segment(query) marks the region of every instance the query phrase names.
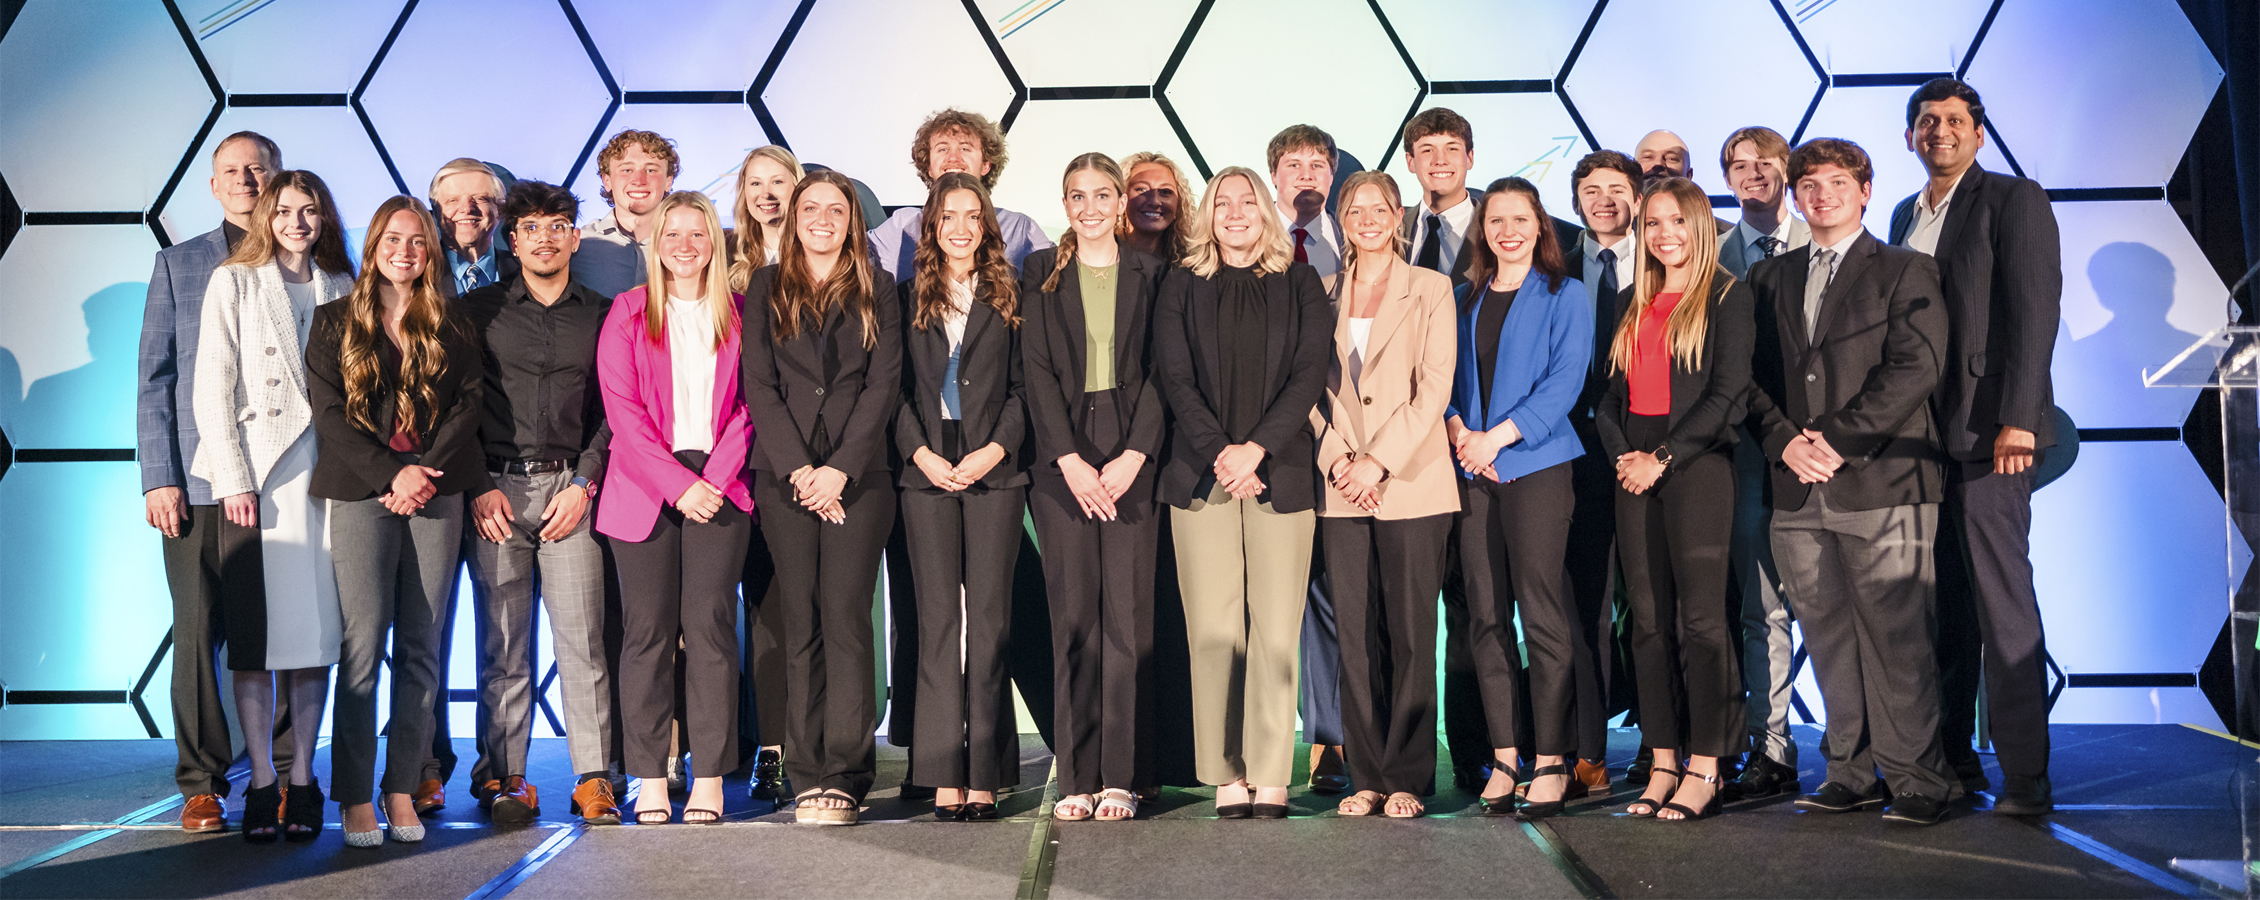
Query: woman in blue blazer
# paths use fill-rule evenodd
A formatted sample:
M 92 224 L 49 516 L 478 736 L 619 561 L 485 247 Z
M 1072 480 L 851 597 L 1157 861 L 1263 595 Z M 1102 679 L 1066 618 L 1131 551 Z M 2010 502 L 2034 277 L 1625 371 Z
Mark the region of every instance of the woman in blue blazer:
M 1461 472 L 1460 554 L 1477 676 L 1497 762 L 1481 798 L 1492 814 L 1514 811 L 1522 694 L 1514 622 L 1518 605 L 1529 655 L 1531 744 L 1538 761 L 1523 813 L 1534 816 L 1557 814 L 1577 786 L 1565 759 L 1576 746 L 1570 718 L 1574 700 L 1575 670 L 1593 663 L 1576 635 L 1574 601 L 1565 589 L 1563 563 L 1574 500 L 1569 462 L 1584 452 L 1568 418 L 1586 377 L 1593 346 L 1593 313 L 1580 281 L 1570 278 L 1535 186 L 1520 177 L 1492 182 L 1479 212 L 1470 278 L 1457 289 L 1459 350 L 1447 428 Z

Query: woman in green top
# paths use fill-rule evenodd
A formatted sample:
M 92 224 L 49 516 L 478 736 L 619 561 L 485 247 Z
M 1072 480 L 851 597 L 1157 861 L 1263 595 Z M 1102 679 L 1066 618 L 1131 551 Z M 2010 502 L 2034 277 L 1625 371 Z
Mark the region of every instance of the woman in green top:
M 1150 700 L 1156 522 L 1154 475 L 1164 432 L 1164 406 L 1149 381 L 1148 323 L 1165 267 L 1161 261 L 1123 245 L 1124 177 L 1117 163 L 1101 153 L 1085 153 L 1071 161 L 1063 178 L 1063 202 L 1071 225 L 1057 247 L 1037 251 L 1023 260 L 1021 296 L 1025 402 L 1034 444 L 1029 502 L 1042 554 L 1052 624 L 1055 670 L 1054 749 L 1061 795 L 1054 812 L 1059 819 L 1124 821 L 1137 815 L 1136 786 L 1152 783 L 1150 736 L 1137 727 Z

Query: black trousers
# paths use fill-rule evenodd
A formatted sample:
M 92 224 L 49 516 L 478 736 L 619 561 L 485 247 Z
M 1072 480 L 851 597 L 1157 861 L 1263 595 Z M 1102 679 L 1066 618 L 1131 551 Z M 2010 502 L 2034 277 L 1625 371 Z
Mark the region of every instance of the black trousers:
M 1054 750 L 1060 794 L 1091 794 L 1108 787 L 1129 788 L 1151 784 L 1150 730 L 1139 727 L 1150 721 L 1154 618 L 1153 599 L 1158 510 L 1149 481 L 1141 478 L 1117 504 L 1118 519 L 1107 523 L 1086 517 L 1062 479 L 1039 474 L 1030 488 L 1030 503 L 1046 573 L 1054 655 Z
M 1596 698 L 1589 704 L 1580 700 L 1573 714 L 1578 756 L 1586 760 L 1603 761 L 1607 748 L 1607 722 L 1617 714 L 1635 708 L 1630 658 L 1620 640 L 1618 624 L 1619 565 L 1616 545 L 1614 461 L 1603 450 L 1591 423 L 1572 420 L 1586 453 L 1570 463 L 1575 502 L 1565 563 L 1568 569 L 1569 589 L 1577 608 L 1578 637 L 1594 664 L 1589 672 L 1580 668 L 1575 696 Z
M 1443 728 L 1450 761 L 1455 771 L 1473 772 L 1490 763 L 1494 756 L 1470 639 L 1469 603 L 1459 556 L 1460 528 L 1458 516 L 1450 517 L 1441 589 L 1443 658 L 1441 699 Z
M 2050 755 L 2045 638 L 2033 583 L 2030 547 L 2032 473 L 1994 474 L 1989 463 L 1951 465 L 1937 548 L 1942 741 L 1948 760 L 1958 770 L 1977 762 L 1972 744 L 1981 671 L 1988 707 L 1990 734 L 2003 775 L 2046 776 Z
M 781 603 L 777 602 L 776 566 L 759 520 L 753 522 L 740 581 L 740 593 L 744 606 L 739 702 L 740 768 L 748 764 L 756 747 L 782 745 L 785 715 L 785 673 Z
M 877 472 L 852 481 L 840 498 L 847 521 L 836 525 L 825 522 L 796 502 L 792 485 L 780 473 L 756 472 L 754 491 L 771 555 L 777 562 L 778 601 L 782 606 L 787 677 L 784 742 L 786 771 L 797 790 L 837 789 L 861 802 L 875 779 L 877 704 L 872 612 L 882 552 L 896 519 L 897 491 Z
M 620 721 L 627 773 L 641 779 L 665 779 L 677 696 L 677 640 L 681 642 L 684 709 L 692 777 L 719 777 L 738 767 L 738 684 L 740 669 L 738 589 L 751 522 L 748 514 L 727 501 L 709 523 L 688 522 L 674 507 L 663 507 L 651 535 L 643 542 L 613 540 L 623 591 L 623 647 L 618 678 L 623 707 Z
M 1734 495 L 1732 454 L 1715 450 L 1680 462 L 1642 496 L 1618 489 L 1616 513 L 1619 553 L 1626 581 L 1643 745 L 1703 756 L 1734 756 L 1745 746 L 1746 726 L 1739 660 L 1728 624 L 1727 590 Z M 1633 446 L 1659 446 L 1667 431 L 1663 416 L 1634 416 L 1628 429 Z
M 1469 601 L 1470 640 L 1493 745 L 1537 755 L 1583 755 L 1572 720 L 1576 710 L 1599 705 L 1596 677 L 1578 678 L 1580 669 L 1591 669 L 1592 658 L 1578 638 L 1577 606 L 1564 584 L 1563 556 L 1569 535 L 1574 499 L 1569 464 L 1564 463 L 1500 484 L 1482 478 L 1461 480 L 1460 558 Z M 1525 712 L 1515 620 L 1518 609 L 1529 660 L 1528 717 L 1532 724 L 1527 741 L 1517 732 Z
M 1332 590 L 1341 657 L 1341 699 L 1346 758 L 1355 783 L 1362 790 L 1425 796 L 1434 792 L 1437 714 L 1435 672 L 1436 608 L 1452 514 L 1440 514 L 1404 520 L 1381 520 L 1370 517 L 1320 517 L 1319 530 Z
M 990 489 L 977 487 L 957 492 L 928 489 L 903 490 L 900 499 L 900 519 L 906 532 L 917 608 L 915 635 L 898 633 L 897 641 L 915 640 L 918 650 L 916 670 L 894 672 L 895 682 L 916 680 L 918 698 L 910 763 L 915 784 L 992 791 L 1017 782 L 1018 734 L 1006 672 L 1013 584 L 1026 501 L 1025 488 Z

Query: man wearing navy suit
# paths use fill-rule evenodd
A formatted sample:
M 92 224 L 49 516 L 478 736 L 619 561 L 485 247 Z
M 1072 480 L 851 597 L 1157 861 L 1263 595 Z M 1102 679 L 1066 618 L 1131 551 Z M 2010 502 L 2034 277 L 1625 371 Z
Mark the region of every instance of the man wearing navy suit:
M 235 757 L 215 653 L 226 640 L 218 627 L 218 507 L 208 482 L 186 473 L 199 443 L 190 400 L 203 301 L 212 274 L 246 233 L 260 191 L 281 165 L 279 149 L 267 137 L 245 130 L 221 139 L 213 154 L 210 189 L 226 215 L 222 226 L 158 252 L 148 289 L 137 376 L 137 454 L 144 488 L 146 521 L 163 535 L 163 555 L 174 611 L 171 700 L 177 752 L 176 781 L 184 800 L 180 826 L 191 833 L 224 830 L 223 799 L 229 791 L 226 771 Z
M 1933 404 L 1949 459 L 1939 562 L 1939 629 L 1944 749 L 1964 788 L 1975 791 L 1991 787 L 1972 744 L 1981 659 L 1993 742 L 2005 781 L 1992 809 L 2013 816 L 2052 812 L 2044 638 L 2028 549 L 2035 456 L 2055 443 L 2051 367 L 2062 285 L 2058 228 L 2046 193 L 2036 181 L 1985 171 L 1974 159 L 1984 142 L 1984 109 L 1978 93 L 1956 80 L 1941 77 L 1919 87 L 1908 102 L 1906 142 L 1928 171 L 1927 186 L 1895 207 L 1890 242 L 1932 256 L 1939 267 L 1951 329 L 1942 379 Z

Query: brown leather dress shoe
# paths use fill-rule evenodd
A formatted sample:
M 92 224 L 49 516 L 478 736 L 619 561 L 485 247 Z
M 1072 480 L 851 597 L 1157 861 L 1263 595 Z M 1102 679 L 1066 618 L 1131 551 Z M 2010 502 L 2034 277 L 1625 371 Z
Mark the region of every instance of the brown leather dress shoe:
M 574 791 L 572 796 L 571 811 L 582 818 L 586 825 L 620 825 L 619 813 L 609 779 L 597 778 L 582 782 Z
M 225 818 L 224 807 L 220 795 L 207 793 L 191 796 L 183 804 L 180 822 L 182 830 L 189 833 L 211 833 L 225 830 Z
M 445 807 L 444 782 L 434 779 L 422 781 L 412 794 L 413 807 L 418 816 L 428 815 Z
M 1580 759 L 1573 770 L 1572 781 L 1584 785 L 1586 794 L 1604 796 L 1610 793 L 1609 786 L 1609 778 L 1606 766 L 1598 761 Z M 1573 794 L 1578 792 L 1572 787 Z
M 499 792 L 494 795 L 489 810 L 490 816 L 494 822 L 502 824 L 526 824 L 532 822 L 539 813 L 538 794 L 534 786 L 527 783 L 523 776 L 514 775 L 501 783 Z

